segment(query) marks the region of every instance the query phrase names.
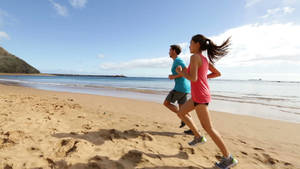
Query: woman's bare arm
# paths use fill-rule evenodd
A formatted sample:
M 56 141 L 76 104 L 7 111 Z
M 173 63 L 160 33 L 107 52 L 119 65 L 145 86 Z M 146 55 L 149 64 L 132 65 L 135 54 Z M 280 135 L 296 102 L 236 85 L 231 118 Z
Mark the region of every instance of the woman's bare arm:
M 215 78 L 221 76 L 221 73 L 216 69 L 212 63 L 209 63 L 209 69 L 211 73 L 207 75 L 207 78 Z
M 178 66 L 176 69 L 177 73 L 181 75 L 187 79 L 191 81 L 197 81 L 198 77 L 197 72 L 198 74 L 198 69 L 199 63 L 200 61 L 202 65 L 202 61 L 198 59 L 200 58 L 195 55 L 192 55 L 190 59 L 190 70 L 189 72 L 185 71 L 183 71 L 181 66 Z

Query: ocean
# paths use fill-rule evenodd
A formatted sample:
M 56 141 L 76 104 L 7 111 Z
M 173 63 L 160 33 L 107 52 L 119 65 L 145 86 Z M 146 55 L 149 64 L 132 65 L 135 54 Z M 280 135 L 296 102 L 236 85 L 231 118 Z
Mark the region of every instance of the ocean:
M 300 82 L 274 81 L 252 80 L 233 80 L 211 79 L 209 83 L 212 96 L 212 101 L 209 106 L 210 111 L 211 110 L 226 112 L 236 114 L 253 116 L 268 119 L 278 120 L 296 123 L 300 123 Z M 0 83 L 14 85 L 20 85 L 45 90 L 60 91 L 91 94 L 137 99 L 162 103 L 170 90 L 174 87 L 174 81 L 164 78 L 134 77 L 108 77 L 86 76 L 28 76 L 18 75 L 14 76 L 0 75 Z

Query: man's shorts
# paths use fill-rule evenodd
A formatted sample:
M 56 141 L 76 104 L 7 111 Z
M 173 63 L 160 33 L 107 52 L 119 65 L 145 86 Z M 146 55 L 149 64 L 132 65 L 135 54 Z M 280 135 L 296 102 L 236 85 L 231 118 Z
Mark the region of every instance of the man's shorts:
M 187 93 L 179 92 L 175 90 L 172 90 L 172 92 L 171 90 L 166 98 L 167 101 L 173 103 L 177 101 L 178 104 L 184 104 L 187 100 Z

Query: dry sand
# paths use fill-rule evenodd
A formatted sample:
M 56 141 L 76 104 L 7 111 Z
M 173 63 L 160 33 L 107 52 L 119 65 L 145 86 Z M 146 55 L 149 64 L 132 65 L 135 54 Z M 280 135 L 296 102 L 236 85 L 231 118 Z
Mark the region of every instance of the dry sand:
M 182 134 L 183 129 L 178 128 L 180 121 L 175 115 L 160 104 L 156 103 L 120 98 L 82 94 L 46 91 L 23 87 L 0 85 L 0 169 L 7 169 L 43 169 L 51 168 L 63 169 L 67 168 L 74 169 L 88 168 L 95 169 L 131 169 L 135 168 L 152 169 L 213 169 L 214 164 L 221 155 L 218 149 L 209 137 L 207 143 L 194 147 L 188 147 L 187 142 L 192 140 L 192 136 Z M 217 112 L 211 112 L 215 128 L 220 132 L 231 152 L 240 161 L 236 168 L 245 169 L 258 169 L 262 168 L 279 169 L 285 169 L 300 168 L 300 124 L 296 124 Z M 198 128 L 207 135 L 201 127 Z

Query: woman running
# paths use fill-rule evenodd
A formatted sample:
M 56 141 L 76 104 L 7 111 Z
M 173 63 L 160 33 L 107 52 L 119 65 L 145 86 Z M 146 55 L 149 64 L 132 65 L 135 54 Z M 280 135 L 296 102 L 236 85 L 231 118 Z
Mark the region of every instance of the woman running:
M 208 109 L 208 105 L 211 100 L 211 97 L 208 84 L 208 79 L 217 77 L 221 75 L 219 71 L 214 67 L 213 63 L 228 53 L 228 48 L 230 44 L 230 37 L 219 46 L 215 44 L 209 39 L 202 35 L 198 34 L 198 35 L 193 36 L 190 42 L 190 52 L 193 54 L 190 58 L 190 63 L 187 70 L 185 72 L 180 65 L 176 69 L 177 73 L 181 75 L 187 79 L 191 81 L 191 92 L 192 98 L 187 101 L 180 109 L 178 115 L 193 132 L 195 136 L 193 140 L 189 144 L 190 146 L 194 146 L 200 143 L 205 143 L 206 141 L 205 137 L 198 130 L 195 124 L 188 118 L 185 117 L 189 112 L 195 109 L 198 117 L 202 126 L 222 152 L 223 156 L 222 160 L 218 163 L 216 163 L 216 166 L 221 169 L 228 169 L 236 165 L 238 162 L 229 152 L 225 145 L 223 140 L 220 134 L 215 130 L 213 126 L 210 118 L 210 114 Z M 203 56 L 202 52 L 207 50 L 209 62 L 205 56 Z M 210 73 L 211 74 L 207 74 L 209 69 Z

